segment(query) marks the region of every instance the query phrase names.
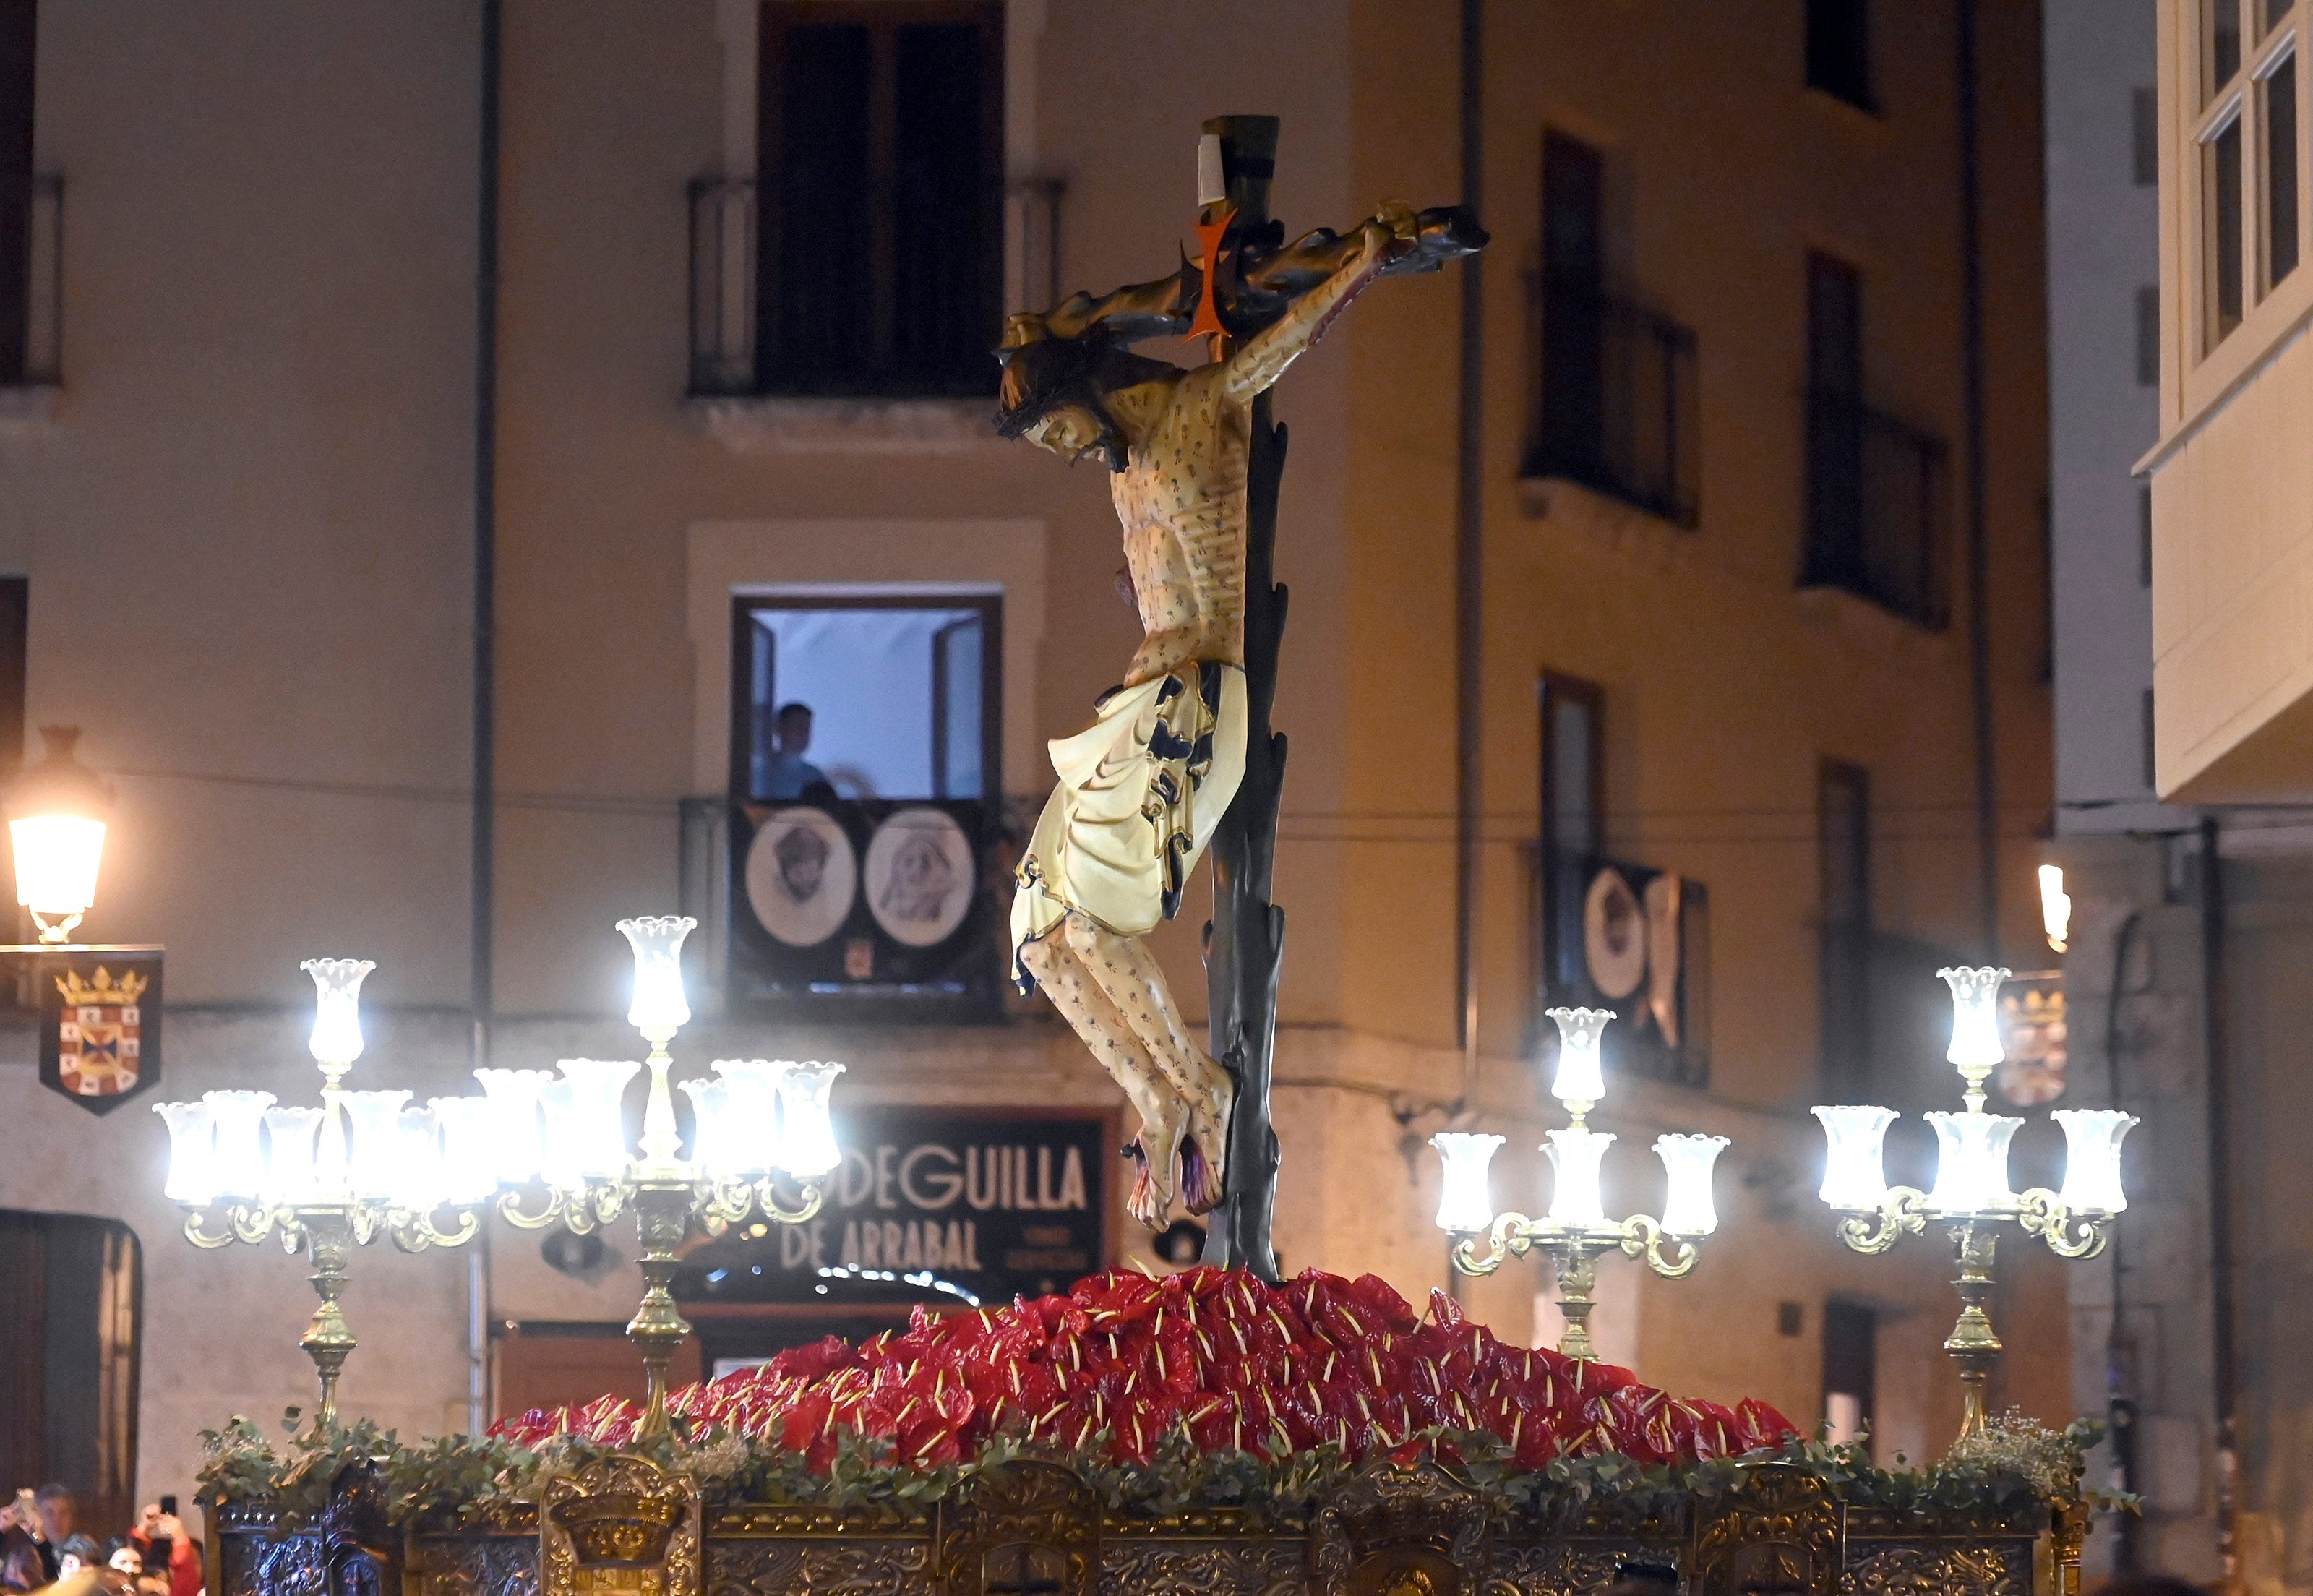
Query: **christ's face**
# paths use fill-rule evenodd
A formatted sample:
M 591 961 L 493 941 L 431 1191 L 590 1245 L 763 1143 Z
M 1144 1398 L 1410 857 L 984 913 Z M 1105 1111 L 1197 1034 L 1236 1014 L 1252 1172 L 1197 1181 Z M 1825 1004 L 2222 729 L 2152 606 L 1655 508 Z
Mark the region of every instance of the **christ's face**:
M 1087 408 L 1074 404 L 1061 404 L 1044 414 L 1024 434 L 1029 441 L 1073 463 L 1083 458 L 1101 458 L 1102 427 L 1098 419 Z

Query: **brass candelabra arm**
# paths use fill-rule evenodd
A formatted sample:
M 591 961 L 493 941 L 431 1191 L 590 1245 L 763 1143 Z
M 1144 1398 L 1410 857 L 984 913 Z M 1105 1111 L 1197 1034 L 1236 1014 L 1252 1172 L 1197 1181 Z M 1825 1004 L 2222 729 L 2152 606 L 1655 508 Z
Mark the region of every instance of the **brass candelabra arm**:
M 1657 1219 L 1645 1215 L 1635 1215 L 1623 1222 L 1620 1244 L 1623 1252 L 1633 1259 L 1643 1258 L 1649 1268 L 1665 1278 L 1678 1279 L 1691 1272 L 1700 1254 L 1695 1245 L 1686 1239 L 1667 1236 Z M 1668 1241 L 1674 1250 L 1666 1255 L 1663 1243 Z
M 237 1206 L 226 1210 L 223 1217 L 224 1230 L 214 1233 L 204 1227 L 211 1217 L 207 1207 L 189 1208 L 184 1227 L 185 1237 L 196 1247 L 205 1249 L 223 1248 L 239 1241 L 254 1244 L 265 1239 L 263 1230 L 253 1235 L 245 1232 L 241 1221 L 246 1210 Z M 266 1221 L 269 1229 L 270 1214 Z
M 817 1181 L 805 1181 L 799 1186 L 797 1204 L 791 1208 L 781 1204 L 775 1177 L 766 1175 L 753 1188 L 755 1201 L 768 1218 L 778 1224 L 794 1225 L 806 1222 L 817 1215 L 823 1205 L 824 1192 Z
M 1482 1257 L 1475 1251 L 1476 1235 L 1466 1236 L 1453 1248 L 1451 1257 L 1455 1267 L 1466 1275 L 1482 1276 L 1495 1273 L 1508 1257 L 1526 1256 L 1537 1241 L 1558 1233 L 1547 1221 L 1536 1221 L 1516 1212 L 1506 1212 L 1497 1217 L 1486 1235 L 1488 1248 Z
M 743 1221 L 752 1211 L 755 1189 L 743 1179 L 700 1177 L 692 1206 L 701 1230 L 710 1237 L 719 1237 L 732 1225 Z
M 532 1230 L 544 1229 L 559 1222 L 562 1217 L 562 1192 L 550 1192 L 544 1210 L 536 1213 L 525 1212 L 522 1206 L 522 1191 L 510 1188 L 500 1195 L 497 1206 L 501 1217 L 517 1229 Z
M 457 1223 L 446 1230 L 435 1221 L 437 1210 L 423 1212 L 391 1210 L 387 1216 L 387 1230 L 398 1249 L 409 1253 L 419 1253 L 433 1246 L 459 1247 L 472 1239 L 479 1231 L 479 1220 L 473 1209 L 462 1207 L 456 1210 Z
M 1842 1219 L 1837 1230 L 1841 1239 L 1851 1249 L 1868 1256 L 1886 1252 L 1904 1234 L 1923 1234 L 1926 1223 L 1925 1194 L 1908 1186 L 1889 1187 L 1878 1210 L 1851 1213 Z
M 2069 1259 L 2090 1259 L 2102 1253 L 2109 1236 L 2111 1215 L 2104 1213 L 2078 1214 L 2065 1206 L 2057 1194 L 2045 1188 L 2030 1188 L 2018 1195 L 2016 1218 L 2025 1232 L 2040 1236 L 2055 1254 Z

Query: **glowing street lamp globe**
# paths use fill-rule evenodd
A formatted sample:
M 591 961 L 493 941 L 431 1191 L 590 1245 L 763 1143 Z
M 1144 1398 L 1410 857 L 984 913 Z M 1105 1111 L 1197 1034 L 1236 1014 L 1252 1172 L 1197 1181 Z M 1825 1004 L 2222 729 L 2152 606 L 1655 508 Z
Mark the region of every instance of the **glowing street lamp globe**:
M 20 904 L 31 912 L 42 943 L 63 944 L 93 903 L 112 797 L 110 788 L 74 757 L 81 728 L 68 726 L 41 727 L 46 755 L 19 777 L 8 797 L 9 828 Z

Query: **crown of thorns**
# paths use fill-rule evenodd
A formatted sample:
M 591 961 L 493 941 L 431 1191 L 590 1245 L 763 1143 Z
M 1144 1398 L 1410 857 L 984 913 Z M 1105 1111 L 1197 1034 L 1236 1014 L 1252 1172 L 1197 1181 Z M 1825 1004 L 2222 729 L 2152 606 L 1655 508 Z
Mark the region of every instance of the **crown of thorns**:
M 1095 327 L 1076 337 L 1046 335 L 997 352 L 1002 369 L 994 427 L 1000 437 L 1019 438 L 1055 409 L 1075 403 L 1104 419 L 1104 395 L 1118 389 L 1179 374 L 1178 366 L 1133 353 L 1105 329 Z

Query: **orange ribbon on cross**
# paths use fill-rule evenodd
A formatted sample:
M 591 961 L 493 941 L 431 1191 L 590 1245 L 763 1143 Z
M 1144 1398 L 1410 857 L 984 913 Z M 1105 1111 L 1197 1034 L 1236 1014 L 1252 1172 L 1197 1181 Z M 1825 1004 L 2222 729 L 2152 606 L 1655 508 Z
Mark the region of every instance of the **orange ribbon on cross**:
M 1188 336 L 1207 335 L 1216 340 L 1211 348 L 1212 357 L 1218 358 L 1218 340 L 1228 335 L 1219 318 L 1214 290 L 1222 241 L 1236 215 L 1236 207 L 1223 205 L 1211 223 L 1200 223 L 1195 229 L 1200 244 L 1201 278 L 1199 304 Z

